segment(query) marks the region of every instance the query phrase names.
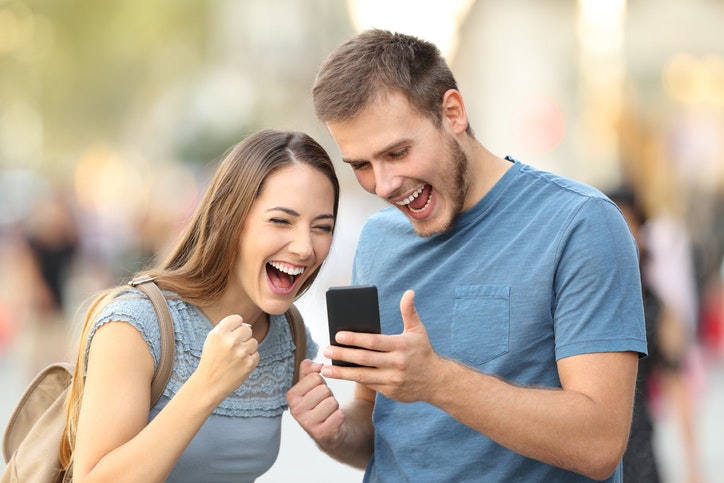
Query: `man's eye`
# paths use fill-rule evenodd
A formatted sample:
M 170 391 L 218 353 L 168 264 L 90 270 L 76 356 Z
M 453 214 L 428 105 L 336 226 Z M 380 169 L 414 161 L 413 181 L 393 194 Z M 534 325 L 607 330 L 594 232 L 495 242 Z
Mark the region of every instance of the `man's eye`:
M 398 151 L 392 152 L 389 154 L 390 158 L 394 159 L 398 159 L 402 158 L 406 156 L 409 150 L 409 148 L 405 148 Z
M 352 162 L 354 163 L 349 163 L 352 169 L 355 171 L 362 169 L 370 165 L 369 164 L 368 162 Z

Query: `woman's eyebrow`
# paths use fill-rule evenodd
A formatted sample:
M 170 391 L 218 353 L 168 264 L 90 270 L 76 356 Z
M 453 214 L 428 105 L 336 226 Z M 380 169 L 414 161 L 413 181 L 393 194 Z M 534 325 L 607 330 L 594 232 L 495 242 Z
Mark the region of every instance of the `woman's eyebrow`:
M 289 215 L 294 216 L 300 216 L 300 214 L 296 211 L 292 209 L 284 207 L 274 207 L 266 210 L 266 212 L 275 211 L 281 211 Z
M 287 214 L 291 216 L 299 217 L 300 215 L 298 212 L 292 209 L 284 207 L 274 207 L 266 210 L 266 212 L 276 211 L 280 211 Z M 335 218 L 334 214 L 328 213 L 330 214 L 324 214 L 316 216 L 315 219 L 330 219 L 334 220 Z

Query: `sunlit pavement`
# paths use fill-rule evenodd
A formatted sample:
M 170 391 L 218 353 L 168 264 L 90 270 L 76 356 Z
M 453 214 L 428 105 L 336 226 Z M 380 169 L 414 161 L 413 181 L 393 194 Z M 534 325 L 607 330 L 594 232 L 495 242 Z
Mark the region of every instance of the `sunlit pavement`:
M 329 481 L 361 481 L 361 472 L 347 468 L 320 453 L 311 441 L 286 413 L 283 425 L 282 450 L 275 466 L 268 474 L 259 479 L 260 483 L 289 482 L 287 469 L 292 470 L 296 481 L 306 481 L 318 483 Z M 724 363 L 720 360 L 717 364 L 709 363 L 704 370 L 701 392 L 697 405 L 699 417 L 698 426 L 702 468 L 705 478 L 702 483 L 724 483 Z M 683 450 L 679 440 L 680 430 L 669 409 L 664 408 L 657 421 L 656 446 L 665 483 L 685 483 Z M 0 419 L 3 428 L 26 383 L 16 358 L 12 352 L 0 353 L 0 379 L 2 386 L 0 393 Z M 301 480 L 299 468 L 309 468 L 302 473 Z M 0 461 L 0 468 L 4 468 L 4 461 Z

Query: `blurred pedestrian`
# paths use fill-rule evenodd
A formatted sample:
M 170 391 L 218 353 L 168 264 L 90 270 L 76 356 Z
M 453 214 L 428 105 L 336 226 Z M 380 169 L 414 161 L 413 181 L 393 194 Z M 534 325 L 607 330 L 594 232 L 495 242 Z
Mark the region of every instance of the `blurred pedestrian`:
M 639 247 L 642 282 L 642 288 L 649 356 L 640 360 L 638 373 L 630 438 L 623 460 L 624 481 L 637 481 L 655 483 L 661 480 L 661 469 L 654 446 L 656 419 L 655 401 L 659 392 L 668 401 L 673 403 L 675 415 L 682 432 L 681 442 L 685 463 L 685 483 L 699 483 L 701 479 L 698 445 L 696 437 L 694 409 L 694 397 L 688 387 L 686 362 L 690 343 L 687 339 L 685 325 L 678 313 L 656 289 L 657 285 L 651 282 L 651 269 L 652 259 L 647 236 L 651 233 L 645 229 L 649 219 L 633 189 L 628 187 L 622 187 L 607 194 L 620 208 Z M 687 281 L 676 281 L 677 286 L 685 285 Z
M 80 234 L 72 199 L 61 189 L 48 186 L 34 197 L 26 218 L 19 224 L 19 232 L 13 248 L 12 273 L 5 274 L 12 278 L 13 289 L 19 297 L 14 310 L 13 323 L 14 327 L 13 342 L 26 379 L 30 378 L 49 363 L 68 359 L 70 329 L 67 290 L 69 280 L 81 248 Z

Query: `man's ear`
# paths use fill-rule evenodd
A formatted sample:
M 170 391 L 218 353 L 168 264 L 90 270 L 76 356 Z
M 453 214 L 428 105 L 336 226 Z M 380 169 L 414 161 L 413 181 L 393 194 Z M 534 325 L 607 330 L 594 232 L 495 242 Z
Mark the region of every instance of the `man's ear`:
M 467 116 L 462 97 L 459 91 L 450 88 L 443 96 L 442 109 L 442 115 L 443 123 L 451 130 L 453 134 L 459 134 L 465 131 L 468 126 Z

